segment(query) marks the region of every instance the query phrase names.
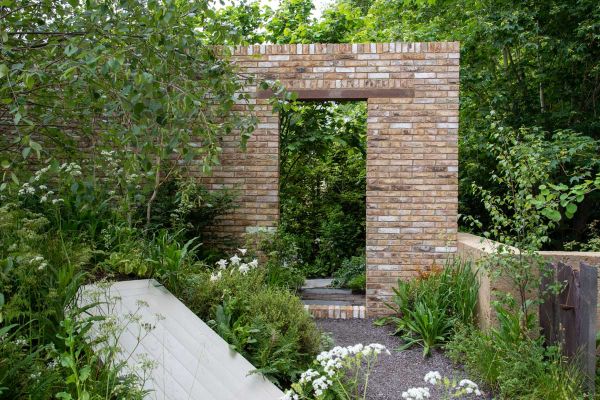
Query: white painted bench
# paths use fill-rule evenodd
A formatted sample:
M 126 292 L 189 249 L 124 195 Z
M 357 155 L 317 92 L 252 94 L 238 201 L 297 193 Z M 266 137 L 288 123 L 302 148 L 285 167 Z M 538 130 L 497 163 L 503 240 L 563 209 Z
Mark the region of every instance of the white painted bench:
M 91 285 L 83 287 L 80 305 L 92 302 L 93 292 L 105 291 L 110 301 L 106 304 L 91 309 L 93 315 L 111 315 L 122 322 L 127 314 L 135 314 L 141 317 L 140 323 L 130 324 L 125 331 L 118 339 L 118 344 L 123 350 L 122 359 L 127 359 L 127 367 L 132 372 L 139 373 L 139 363 L 146 359 L 152 360 L 156 365 L 144 387 L 150 391 L 147 399 L 166 400 L 278 400 L 283 394 L 276 386 L 259 374 L 250 374 L 255 368 L 241 355 L 231 350 L 226 342 L 173 295 L 155 280 L 137 280 L 112 283 L 107 288 Z M 149 324 L 154 327 L 150 329 L 143 328 Z M 146 303 L 141 307 L 140 302 Z

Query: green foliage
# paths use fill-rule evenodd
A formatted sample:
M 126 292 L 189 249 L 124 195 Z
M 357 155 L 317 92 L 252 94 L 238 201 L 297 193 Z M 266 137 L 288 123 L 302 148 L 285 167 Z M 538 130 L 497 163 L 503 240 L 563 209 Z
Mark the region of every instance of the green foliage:
M 305 33 L 309 28 L 311 20 L 311 12 L 314 7 L 312 0 L 285 0 L 280 3 L 278 8 L 270 17 L 266 23 L 265 27 L 268 33 L 266 36 L 267 41 L 274 43 L 300 43 L 305 35 Z
M 357 256 L 344 260 L 340 268 L 334 272 L 332 285 L 336 287 L 347 287 L 360 292 L 364 292 L 366 287 L 366 260 L 364 255 L 362 256 Z
M 299 250 L 296 244 L 295 237 L 279 230 L 275 233 L 263 232 L 259 232 L 253 235 L 248 236 L 249 241 L 246 247 L 255 247 L 266 256 L 266 278 L 268 285 L 274 287 L 287 288 L 293 291 L 297 291 L 304 283 L 305 279 L 305 274 L 302 268 L 302 263 Z
M 126 398 L 141 398 L 141 394 L 136 391 L 137 380 L 133 377 L 118 382 L 119 368 L 100 363 L 86 336 L 91 320 L 87 320 L 74 302 L 80 285 L 84 282 L 85 276 L 84 270 L 89 267 L 92 254 L 87 246 L 63 240 L 46 218 L 25 208 L 21 204 L 9 203 L 0 206 L 0 291 L 2 299 L 0 325 L 0 398 L 28 398 L 35 399 L 70 398 L 108 398 L 118 386 Z M 97 345 L 105 344 L 98 340 Z
M 190 308 L 203 319 L 209 321 L 215 330 L 237 351 L 243 355 L 262 373 L 282 387 L 293 381 L 310 363 L 319 350 L 321 342 L 320 333 L 299 299 L 286 289 L 267 286 L 267 271 L 262 267 L 254 268 L 246 273 L 238 271 L 234 265 L 227 269 L 216 272 L 201 271 L 184 275 L 186 283 L 179 294 Z
M 308 276 L 327 276 L 340 266 L 341 261 L 363 252 L 365 239 L 366 135 L 366 109 L 364 103 L 339 104 L 335 103 L 292 104 L 281 112 L 281 177 L 280 181 L 281 215 L 280 230 L 293 244 Z
M 168 229 L 181 232 L 182 236 L 187 239 L 197 238 L 201 241 L 205 240 L 206 229 L 213 224 L 216 218 L 233 210 L 236 206 L 237 193 L 233 190 L 225 189 L 214 191 L 209 191 L 194 179 L 178 176 L 168 181 L 160 188 L 155 201 L 154 211 L 151 219 L 150 230 Z
M 600 229 L 598 228 L 600 225 L 600 220 L 595 220 L 589 225 L 587 229 L 590 233 L 587 243 L 579 243 L 575 241 L 565 243 L 565 250 L 576 251 L 589 251 L 600 252 Z
M 365 293 L 366 289 L 366 272 L 362 272 L 362 273 L 355 276 L 350 280 L 348 281 L 347 286 L 347 287 L 351 289 L 355 292 Z
M 424 350 L 423 355 L 428 356 L 433 349 L 440 346 L 451 338 L 454 332 L 453 327 L 459 324 L 470 326 L 474 323 L 475 311 L 479 286 L 476 275 L 473 271 L 470 263 L 459 260 L 453 260 L 443 268 L 424 273 L 418 278 L 408 281 L 398 280 L 398 288 L 394 288 L 393 303 L 388 305 L 396 314 L 382 319 L 378 323 L 393 323 L 396 327 L 396 333 L 407 343 L 401 348 L 407 348 L 416 344 L 422 346 Z
M 230 40 L 235 43 L 239 41 L 250 44 L 259 44 L 265 42 L 265 33 L 260 29 L 272 12 L 269 8 L 257 1 L 253 1 L 242 0 L 238 4 L 228 5 L 217 11 L 216 20 L 225 25 L 229 30 L 229 35 L 224 37 L 219 38 L 225 43 Z
M 447 353 L 453 361 L 463 364 L 470 376 L 486 384 L 496 392 L 501 399 L 542 399 L 560 400 L 584 398 L 581 385 L 582 380 L 575 368 L 565 360 L 556 346 L 544 347 L 541 339 L 522 337 L 519 333 L 520 318 L 518 316 L 508 323 L 516 323 L 516 330 L 503 325 L 505 321 L 501 321 L 500 329 L 493 329 L 489 334 L 469 328 L 461 328 L 446 346 Z
M 228 30 L 213 19 L 214 13 L 206 2 L 168 2 L 124 0 L 117 7 L 108 3 L 74 1 L 68 3 L 28 1 L 4 4 L 1 11 L 0 92 L 3 133 L 0 137 L 3 165 L 2 190 L 10 177 L 18 182 L 21 165 L 32 155 L 71 159 L 79 156 L 90 160 L 91 175 L 105 170 L 100 156 L 103 150 L 116 150 L 120 168 L 127 176 L 140 178 L 139 187 L 133 186 L 146 208 L 146 221 L 150 222 L 153 203 L 161 186 L 167 181 L 175 169 L 182 169 L 196 159 L 204 173 L 217 163 L 220 152 L 219 138 L 235 129 L 239 130 L 243 145 L 254 125 L 254 120 L 232 112 L 232 107 L 243 98 L 240 80 L 227 60 L 226 48 L 218 56 L 209 44 L 214 37 L 228 36 Z M 77 150 L 86 140 L 92 144 L 86 155 L 78 154 Z

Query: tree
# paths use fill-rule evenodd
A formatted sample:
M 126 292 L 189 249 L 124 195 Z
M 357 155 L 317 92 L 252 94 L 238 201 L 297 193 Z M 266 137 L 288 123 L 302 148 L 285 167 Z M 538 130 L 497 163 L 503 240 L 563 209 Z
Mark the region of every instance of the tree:
M 210 44 L 232 33 L 214 19 L 214 13 L 205 2 L 123 0 L 118 3 L 100 0 L 58 2 L 49 0 L 29 1 L 4 0 L 0 5 L 0 122 L 3 177 L 1 189 L 7 189 L 9 176 L 15 182 L 19 180 L 20 167 L 32 153 L 45 158 L 90 160 L 90 173 L 102 176 L 99 152 L 119 148 L 120 166 L 132 174 L 142 174 L 144 187 L 140 192 L 145 202 L 147 222 L 149 221 L 153 202 L 160 188 L 175 169 L 198 164 L 202 172 L 207 172 L 218 162 L 220 137 L 239 129 L 243 141 L 252 129 L 254 120 L 232 112 L 233 106 L 244 99 L 238 95 L 242 83 L 227 60 L 227 49 L 215 49 Z

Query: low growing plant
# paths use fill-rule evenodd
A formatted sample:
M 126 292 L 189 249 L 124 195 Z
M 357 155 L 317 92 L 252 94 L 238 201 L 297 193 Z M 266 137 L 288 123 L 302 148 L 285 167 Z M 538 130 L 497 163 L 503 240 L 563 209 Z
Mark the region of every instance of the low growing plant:
M 381 353 L 390 354 L 388 349 L 381 344 L 373 343 L 368 345 L 358 344 L 346 347 L 337 346 L 330 350 L 320 353 L 317 357 L 311 368 L 302 373 L 300 379 L 297 383 L 292 384 L 292 388 L 285 393 L 281 400 L 305 400 L 320 399 L 343 400 L 366 400 L 369 378 L 373 368 L 376 364 Z
M 366 264 L 365 255 L 357 256 L 344 260 L 340 268 L 334 272 L 332 285 L 336 287 L 346 287 L 358 292 L 364 292 L 366 287 Z
M 437 371 L 430 371 L 424 376 L 424 381 L 433 387 L 437 388 L 442 394 L 437 398 L 441 400 L 462 399 L 467 399 L 471 398 L 482 397 L 483 394 L 476 383 L 468 379 L 458 380 L 454 378 L 444 377 Z M 431 397 L 429 387 L 413 387 L 402 393 L 402 399 L 411 400 L 425 400 Z
M 582 380 L 578 371 L 561 354 L 557 346 L 543 346 L 543 338 L 533 338 L 521 335 L 521 315 L 515 315 L 505 310 L 499 328 L 492 328 L 489 333 L 482 332 L 471 327 L 461 327 L 450 342 L 446 344 L 447 355 L 454 361 L 463 365 L 471 376 L 484 383 L 497 393 L 501 399 L 533 399 L 565 400 L 585 398 L 581 386 Z

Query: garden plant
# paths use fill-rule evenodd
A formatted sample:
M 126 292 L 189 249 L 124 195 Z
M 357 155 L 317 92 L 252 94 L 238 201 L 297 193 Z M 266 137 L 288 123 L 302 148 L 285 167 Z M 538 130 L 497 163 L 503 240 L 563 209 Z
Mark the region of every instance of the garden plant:
M 600 190 L 600 3 L 595 0 L 485 0 L 334 0 L 316 16 L 312 0 L 282 0 L 271 9 L 253 0 L 221 5 L 206 1 L 144 0 L 0 0 L 0 399 L 142 399 L 148 396 L 145 384 L 153 363 L 144 361 L 132 371 L 114 338 L 137 321 L 105 315 L 90 319 L 88 311 L 102 299 L 83 305 L 80 288 L 93 282 L 103 288 L 113 280 L 151 278 L 158 280 L 285 393 L 285 399 L 367 399 L 370 376 L 388 350 L 379 344 L 331 347 L 295 293 L 306 277 L 333 276 L 335 285 L 369 293 L 365 270 L 369 249 L 365 245 L 368 153 L 367 106 L 365 102 L 300 103 L 278 83 L 240 74 L 231 60 L 231 45 L 271 43 L 277 44 L 460 41 L 459 208 L 459 228 L 501 242 L 493 256 L 478 264 L 455 258 L 397 284 L 390 301 L 392 315 L 379 322 L 393 324 L 401 349 L 421 345 L 424 357 L 440 351 L 460 365 L 474 381 L 428 373 L 424 385 L 398 393 L 398 398 L 467 398 L 487 395 L 502 399 L 587 399 L 580 373 L 558 346 L 543 343 L 535 313 L 540 301 L 539 282 L 545 271 L 537 252 L 543 249 L 599 250 Z M 226 144 L 233 138 L 244 150 L 258 121 L 252 114 L 238 112 L 240 103 L 254 110 L 247 88 L 258 85 L 275 93 L 271 103 L 280 116 L 280 226 L 276 232 L 259 232 L 242 243 L 216 236 L 211 228 L 245 200 L 236 187 L 209 191 L 197 177 L 218 168 Z M 479 273 L 509 280 L 514 290 L 494 294 L 497 325 L 485 332 L 475 325 Z

